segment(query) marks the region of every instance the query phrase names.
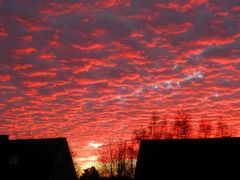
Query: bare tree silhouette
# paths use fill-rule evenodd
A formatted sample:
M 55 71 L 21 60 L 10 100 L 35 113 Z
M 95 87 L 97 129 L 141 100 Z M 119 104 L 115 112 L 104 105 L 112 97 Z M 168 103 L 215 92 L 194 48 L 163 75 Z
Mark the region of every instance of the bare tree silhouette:
M 200 137 L 207 138 L 209 138 L 211 136 L 212 130 L 212 124 L 211 126 L 210 122 L 208 122 L 205 120 L 201 120 L 199 126 Z
M 100 147 L 99 155 L 100 154 L 98 159 L 100 163 L 101 167 L 101 173 L 110 177 L 113 178 L 115 177 L 115 150 L 113 144 L 114 144 L 112 139 L 109 139 L 108 144 L 104 145 L 101 149 Z
M 145 139 L 149 139 L 149 135 L 147 131 L 148 130 L 143 128 L 141 129 L 134 129 L 133 132 L 133 140 L 136 140 L 138 144 L 141 140 Z
M 220 117 L 219 118 L 216 125 L 216 136 L 219 137 L 229 137 L 233 136 L 233 132 L 226 123 L 223 119 L 224 118 Z
M 149 133 L 150 139 L 156 139 L 156 128 L 157 122 L 159 119 L 158 112 L 154 111 L 152 113 L 151 121 L 149 126 L 150 134 Z
M 137 152 L 135 147 L 133 143 L 130 143 L 124 140 L 118 140 L 114 139 L 116 140 L 110 140 L 107 145 L 103 146 L 100 150 L 99 162 L 100 164 L 101 172 L 104 176 L 108 176 L 112 179 L 116 178 L 119 179 L 128 178 L 130 179 L 134 177 L 136 153 Z
M 148 128 L 135 129 L 133 132 L 133 139 L 139 142 L 144 139 L 153 139 L 151 140 L 157 139 L 161 139 L 165 138 L 164 135 L 165 137 L 168 133 L 167 132 L 167 123 L 166 116 L 164 116 L 160 117 L 156 111 L 153 111 L 152 114 L 149 124 Z
M 189 113 L 186 111 L 178 111 L 176 117 L 175 116 L 175 121 L 173 126 L 174 136 L 176 138 L 186 139 L 189 138 L 190 135 L 192 131 L 192 129 L 190 121 L 191 117 Z
M 128 174 L 128 176 L 131 180 L 132 179 L 134 178 L 135 170 L 136 162 L 135 160 L 137 156 L 137 152 L 136 145 L 135 146 L 134 141 L 132 141 L 132 142 L 127 148 L 127 152 L 129 161 L 128 172 L 127 170 Z
M 164 116 L 162 115 L 158 122 L 156 127 L 155 130 L 155 139 L 166 139 L 166 136 L 170 133 L 167 128 L 168 123 L 167 118 L 167 116 Z

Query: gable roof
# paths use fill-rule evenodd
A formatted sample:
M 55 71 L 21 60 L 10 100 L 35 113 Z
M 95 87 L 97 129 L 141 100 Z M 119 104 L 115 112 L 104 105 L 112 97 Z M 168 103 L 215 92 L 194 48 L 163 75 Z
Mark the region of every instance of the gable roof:
M 52 180 L 56 179 L 61 180 L 61 179 L 68 180 L 76 180 L 76 175 L 75 170 L 72 161 L 71 156 L 66 138 L 56 138 L 54 139 L 39 139 L 17 140 L 8 140 L 0 141 L 0 176 L 5 176 L 7 180 L 18 179 L 33 180 L 46 180 L 50 179 Z
M 238 176 L 238 180 L 240 176 L 238 169 L 240 168 L 240 138 L 220 138 L 218 139 L 182 139 L 160 140 L 145 140 L 141 141 L 140 146 L 137 162 L 135 178 L 137 180 L 155 179 L 174 180 L 176 179 L 181 180 L 181 179 L 188 180 L 192 179 L 197 180 L 203 179 L 206 180 L 222 178 L 229 179 L 229 180 L 234 179 Z

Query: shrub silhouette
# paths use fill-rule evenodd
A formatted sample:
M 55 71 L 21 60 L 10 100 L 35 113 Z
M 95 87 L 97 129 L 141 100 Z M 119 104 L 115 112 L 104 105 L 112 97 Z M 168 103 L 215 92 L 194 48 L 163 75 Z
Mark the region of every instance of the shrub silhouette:
M 92 167 L 85 169 L 84 172 L 80 178 L 80 180 L 99 180 L 100 178 L 98 170 L 93 166 Z

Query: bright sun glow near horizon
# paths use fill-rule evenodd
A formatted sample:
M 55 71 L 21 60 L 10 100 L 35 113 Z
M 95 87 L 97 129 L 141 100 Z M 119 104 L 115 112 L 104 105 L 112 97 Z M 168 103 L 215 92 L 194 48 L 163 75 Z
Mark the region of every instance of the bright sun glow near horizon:
M 98 156 L 90 156 L 88 157 L 74 158 L 75 162 L 77 162 L 77 165 L 83 170 L 89 168 L 93 166 L 97 166 L 98 165 L 97 158 L 98 160 Z

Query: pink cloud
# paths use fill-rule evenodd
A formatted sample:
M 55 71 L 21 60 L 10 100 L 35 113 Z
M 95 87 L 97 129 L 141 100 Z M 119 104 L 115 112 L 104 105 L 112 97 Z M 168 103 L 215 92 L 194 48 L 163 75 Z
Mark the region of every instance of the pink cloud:
M 0 85 L 1 90 L 2 89 L 14 90 L 18 89 L 14 86 L 8 85 Z
M 18 96 L 15 96 L 11 97 L 11 98 L 7 100 L 7 102 L 12 103 L 23 100 L 24 98 L 25 97 Z
M 32 41 L 33 40 L 33 36 L 29 35 L 24 35 L 26 36 L 22 36 L 22 39 L 26 41 Z
M 0 103 L 0 107 L 2 107 L 6 106 L 6 104 Z
M 77 84 L 82 85 L 86 85 L 100 83 L 104 83 L 108 81 L 106 80 L 100 80 L 86 79 L 77 79 L 75 80 Z
M 23 64 L 17 65 L 18 64 L 14 65 L 14 68 L 13 68 L 15 71 L 20 70 L 24 70 L 32 68 L 32 64 Z
M 224 16 L 222 17 L 227 16 L 230 14 L 227 12 L 219 11 L 221 12 L 217 12 L 216 15 L 220 16 Z
M 24 48 L 16 49 L 15 51 L 16 55 L 26 55 L 31 54 L 37 51 L 37 49 L 35 48 L 30 47 L 28 48 Z
M 154 6 L 157 8 L 166 9 L 170 9 L 179 10 L 181 6 L 179 5 L 181 4 L 175 3 L 159 3 Z
M 37 19 L 33 20 L 35 19 L 25 19 L 19 16 L 12 16 L 11 18 L 16 20 L 16 22 L 17 22 L 23 26 L 25 27 L 28 32 L 36 32 L 45 30 L 49 30 L 49 27 L 47 27 L 41 24 L 40 19 L 36 20 Z
M 183 33 L 187 31 L 192 27 L 192 23 L 191 22 L 187 22 L 183 24 L 171 24 L 167 26 L 163 26 L 155 27 L 150 26 L 149 29 L 153 31 L 154 33 L 159 34 L 163 33 L 170 34 L 179 34 Z
M 133 33 L 128 37 L 133 38 L 140 38 L 144 37 L 143 33 L 139 32 L 134 32 L 136 33 Z
M 44 15 L 47 16 L 59 16 L 69 14 L 71 13 L 80 11 L 80 12 L 85 10 L 85 6 L 81 3 L 67 4 L 68 5 L 54 2 L 49 2 L 46 7 L 42 8 L 39 13 Z
M 0 37 L 4 37 L 8 36 L 8 34 L 4 27 L 0 27 Z
M 203 46 L 208 45 L 222 45 L 231 43 L 235 41 L 235 38 L 229 37 L 211 37 L 204 39 L 199 39 L 201 40 L 195 41 L 196 46 L 197 45 L 205 45 Z
M 100 28 L 98 29 L 94 29 L 94 30 L 91 34 L 91 36 L 97 37 L 102 36 L 107 34 L 105 33 L 107 33 L 105 29 Z
M 73 73 L 76 74 L 89 71 L 92 67 L 92 65 L 91 64 L 87 64 L 85 65 L 84 65 L 81 67 L 76 68 L 76 71 L 75 69 Z
M 92 44 L 88 46 L 81 45 L 77 44 L 73 44 L 72 47 L 78 49 L 82 51 L 85 51 L 98 50 L 102 49 L 104 46 L 101 44 Z
M 2 82 L 9 81 L 11 78 L 11 76 L 9 75 L 0 74 L 0 82 Z
M 188 10 L 194 7 L 194 6 L 198 6 L 204 4 L 206 4 L 210 1 L 208 0 L 190 0 L 185 4 L 184 4 L 182 8 L 183 8 L 183 12 Z
M 39 57 L 40 59 L 45 60 L 52 59 L 56 57 L 53 53 L 42 53 L 44 54 L 40 54 Z
M 240 6 L 234 6 L 232 9 L 235 11 L 240 11 Z
M 198 6 L 202 4 L 208 3 L 208 0 L 191 0 L 187 1 L 183 3 L 159 3 L 155 5 L 156 8 L 167 9 L 171 9 L 176 11 L 185 12 L 193 8 L 194 7 Z
M 100 2 L 96 2 L 96 6 L 100 6 L 101 8 L 101 6 L 106 8 L 110 8 L 116 6 L 124 6 L 129 7 L 131 4 L 131 0 L 103 0 Z
M 27 77 L 35 77 L 44 76 L 55 77 L 57 73 L 56 72 L 46 71 L 40 71 L 42 72 L 38 71 L 40 72 L 34 72 L 26 74 Z
M 52 83 L 52 87 L 57 87 L 66 85 L 70 83 L 71 82 L 63 81 L 57 81 L 56 83 L 56 81 Z
M 38 81 L 40 82 L 36 81 L 23 81 L 23 84 L 27 87 L 31 88 L 40 87 L 48 85 L 48 82 L 42 82 Z
M 222 57 L 218 57 L 214 58 L 209 58 L 207 59 L 213 62 L 219 63 L 225 65 L 232 63 L 240 63 L 240 57 L 235 57 L 237 58 L 231 57 L 232 58 Z

